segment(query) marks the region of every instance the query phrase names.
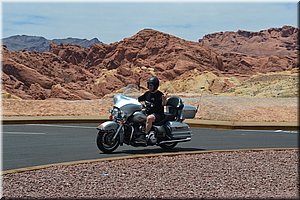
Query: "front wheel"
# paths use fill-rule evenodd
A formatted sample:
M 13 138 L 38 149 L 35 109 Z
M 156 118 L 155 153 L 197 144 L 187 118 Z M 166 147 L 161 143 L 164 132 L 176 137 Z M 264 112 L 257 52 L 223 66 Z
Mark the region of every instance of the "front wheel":
M 173 149 L 178 143 L 179 142 L 175 142 L 173 143 L 166 143 L 158 145 L 162 148 L 162 149 L 169 150 Z
M 115 132 L 113 131 L 99 131 L 98 135 L 97 136 L 97 141 L 96 139 L 97 147 L 104 153 L 111 153 L 118 148 L 118 147 L 120 143 L 118 136 L 113 142 L 113 137 Z

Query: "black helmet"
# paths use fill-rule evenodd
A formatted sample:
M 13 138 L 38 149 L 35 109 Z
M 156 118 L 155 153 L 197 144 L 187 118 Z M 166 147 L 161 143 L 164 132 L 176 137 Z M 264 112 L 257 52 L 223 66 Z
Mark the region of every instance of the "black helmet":
M 147 87 L 149 90 L 149 85 L 153 85 L 154 86 L 154 90 L 157 90 L 159 86 L 159 79 L 155 76 L 151 77 L 150 79 L 148 79 L 147 83 Z

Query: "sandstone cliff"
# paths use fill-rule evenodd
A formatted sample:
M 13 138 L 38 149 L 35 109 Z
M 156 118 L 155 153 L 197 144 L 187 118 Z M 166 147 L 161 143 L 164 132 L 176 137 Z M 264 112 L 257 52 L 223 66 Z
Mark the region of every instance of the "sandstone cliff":
M 234 32 L 222 32 L 210 34 L 205 36 L 201 39 L 199 39 L 200 45 L 212 49 L 216 52 L 219 53 L 223 61 L 224 67 L 226 70 L 231 71 L 237 68 L 238 70 L 257 72 L 269 72 L 282 71 L 288 69 L 297 67 L 297 38 L 300 30 L 291 26 L 284 26 L 281 28 L 272 28 L 258 32 L 252 32 L 241 30 Z
M 88 48 L 84 48 L 78 45 L 51 44 L 49 52 L 40 53 L 28 51 L 22 51 L 12 52 L 3 46 L 3 74 L 2 79 L 4 91 L 24 99 L 45 99 L 54 98 L 74 100 L 79 99 L 96 99 L 115 91 L 120 91 L 129 85 L 133 85 L 137 90 L 146 86 L 146 80 L 152 75 L 158 76 L 162 83 L 162 89 L 170 92 L 172 88 L 166 85 L 172 85 L 175 92 L 181 87 L 180 82 L 184 83 L 188 80 L 201 80 L 196 77 L 224 77 L 218 82 L 216 78 L 209 82 L 201 83 L 201 81 L 192 82 L 196 92 L 204 84 L 208 84 L 206 90 L 214 92 L 220 92 L 228 90 L 235 85 L 236 81 L 244 80 L 259 72 L 263 73 L 290 70 L 297 67 L 295 41 L 299 30 L 292 27 L 284 27 L 277 29 L 271 29 L 255 33 L 240 31 L 233 33 L 217 33 L 205 36 L 200 42 L 191 42 L 156 30 L 146 29 L 139 32 L 133 36 L 111 44 L 96 44 Z M 273 41 L 279 47 L 274 49 Z M 260 38 L 265 38 L 262 45 Z M 180 85 L 174 88 L 175 82 Z M 235 42 L 230 41 L 235 37 Z

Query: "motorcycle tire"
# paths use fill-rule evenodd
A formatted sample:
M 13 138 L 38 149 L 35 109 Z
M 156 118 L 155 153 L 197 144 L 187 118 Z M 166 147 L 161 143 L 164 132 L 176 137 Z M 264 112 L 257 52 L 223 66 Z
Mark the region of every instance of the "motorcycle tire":
M 178 143 L 179 142 L 176 142 L 172 143 L 167 143 L 158 145 L 163 149 L 166 150 L 170 150 L 174 148 Z
M 113 135 L 114 137 L 114 132 L 104 131 L 99 131 L 97 137 L 96 141 L 98 149 L 102 151 L 104 153 L 111 153 L 119 147 L 120 143 L 119 138 L 115 138 L 117 139 L 114 141 L 112 141 Z

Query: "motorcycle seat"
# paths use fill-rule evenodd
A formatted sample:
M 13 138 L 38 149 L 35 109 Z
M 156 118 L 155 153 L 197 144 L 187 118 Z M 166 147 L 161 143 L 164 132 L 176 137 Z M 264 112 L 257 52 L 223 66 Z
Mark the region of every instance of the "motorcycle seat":
M 174 121 L 176 117 L 176 115 L 175 114 L 167 113 L 165 111 L 164 116 L 164 118 L 163 119 L 159 121 L 154 123 L 154 125 L 159 126 L 163 125 L 164 124 L 168 121 Z
M 176 116 L 176 114 L 168 113 L 164 113 L 164 117 L 165 116 L 163 120 L 170 121 L 171 121 L 175 120 Z
M 174 96 L 173 96 L 169 98 L 168 99 L 166 103 L 167 112 L 164 113 L 164 118 L 160 121 L 154 123 L 154 125 L 160 126 L 164 124 L 168 121 L 175 121 L 177 116 L 178 116 L 179 112 L 179 111 L 183 109 L 184 105 L 180 97 Z

